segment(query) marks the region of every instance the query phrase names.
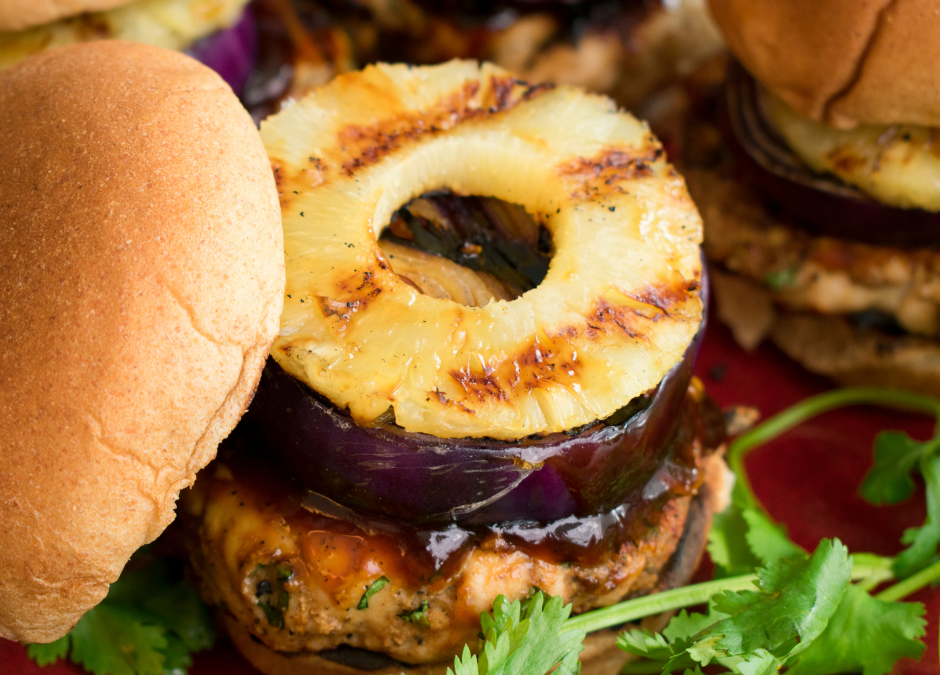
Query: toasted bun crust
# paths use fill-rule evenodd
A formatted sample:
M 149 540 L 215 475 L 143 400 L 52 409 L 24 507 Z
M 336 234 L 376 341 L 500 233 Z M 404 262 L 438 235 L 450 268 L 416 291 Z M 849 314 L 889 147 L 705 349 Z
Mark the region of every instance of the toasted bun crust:
M 269 164 L 254 126 L 226 84 L 213 72 L 181 54 L 129 43 L 99 42 L 46 52 L 0 74 L 0 251 L 0 436 L 0 636 L 43 643 L 60 637 L 105 594 L 134 550 L 155 538 L 173 518 L 177 494 L 214 455 L 217 443 L 232 429 L 251 397 L 279 321 L 284 280 L 279 204 Z
M 419 665 L 408 665 L 393 661 L 386 664 L 361 661 L 358 667 L 348 664 L 371 653 L 352 650 L 341 655 L 347 664 L 309 652 L 293 653 L 278 652 L 263 644 L 243 627 L 230 613 L 220 613 L 221 619 L 234 645 L 251 664 L 265 675 L 386 675 L 444 675 L 454 662 Z M 731 475 L 720 452 L 704 460 L 705 481 L 691 504 L 683 533 L 668 569 L 660 580 L 659 590 L 666 590 L 687 584 L 697 568 L 707 541 L 707 534 L 714 514 L 723 510 L 730 502 Z M 617 629 L 588 634 L 581 657 L 583 675 L 608 675 L 619 672 L 625 663 L 635 658 L 616 647 Z M 672 614 L 668 613 L 646 618 L 639 624 L 642 628 L 653 631 L 662 631 Z
M 4 0 L 0 5 L 0 31 L 17 31 L 69 17 L 86 12 L 93 12 L 111 9 L 130 4 L 135 0 Z
M 816 0 L 709 0 L 712 13 L 735 55 L 756 78 L 804 116 L 839 127 L 850 127 L 858 123 L 940 125 L 940 71 L 935 67 L 940 58 L 940 41 L 937 28 L 940 23 L 940 6 L 931 0 Z

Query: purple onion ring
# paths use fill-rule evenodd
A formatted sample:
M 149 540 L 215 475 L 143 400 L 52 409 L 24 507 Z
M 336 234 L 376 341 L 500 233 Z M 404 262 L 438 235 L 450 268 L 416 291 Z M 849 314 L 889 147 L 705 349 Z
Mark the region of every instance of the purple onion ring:
M 237 96 L 241 95 L 247 83 L 256 60 L 258 45 L 256 26 L 251 8 L 247 6 L 240 17 L 231 27 L 219 31 L 196 42 L 188 49 L 187 53 L 214 70 L 227 82 Z

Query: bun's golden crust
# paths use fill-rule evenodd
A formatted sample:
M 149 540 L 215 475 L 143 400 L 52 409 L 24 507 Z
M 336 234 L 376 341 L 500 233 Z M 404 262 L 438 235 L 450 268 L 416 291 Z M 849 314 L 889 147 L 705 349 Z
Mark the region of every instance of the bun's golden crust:
M 93 12 L 111 9 L 129 4 L 134 0 L 4 0 L 0 5 L 0 31 L 16 31 L 40 25 L 86 12 Z
M 135 548 L 155 538 L 173 518 L 177 494 L 214 455 L 217 444 L 234 426 L 251 397 L 278 324 L 284 280 L 279 204 L 269 164 L 254 126 L 226 84 L 210 70 L 179 54 L 130 43 L 100 42 L 56 50 L 28 60 L 0 74 L 0 342 L 0 622 L 1 636 L 24 641 L 50 641 L 64 634 L 85 611 L 102 599 Z
M 940 125 L 940 71 L 934 66 L 940 59 L 940 44 L 936 28 L 940 19 L 940 6 L 931 0 L 790 0 L 709 0 L 712 12 L 731 49 L 752 75 L 804 116 L 836 126 L 849 127 L 859 123 L 885 124 L 902 123 Z

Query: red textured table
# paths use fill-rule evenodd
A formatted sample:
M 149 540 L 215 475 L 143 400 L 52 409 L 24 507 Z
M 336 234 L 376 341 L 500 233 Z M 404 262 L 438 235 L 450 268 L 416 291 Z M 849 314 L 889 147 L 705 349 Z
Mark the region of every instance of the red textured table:
M 865 551 L 889 556 L 899 551 L 899 539 L 905 528 L 922 524 L 926 512 L 922 490 L 910 502 L 890 507 L 872 507 L 857 497 L 857 489 L 871 462 L 871 444 L 876 433 L 884 428 L 905 429 L 920 439 L 930 435 L 932 428 L 929 419 L 873 408 L 854 408 L 825 414 L 752 453 L 747 464 L 755 490 L 775 518 L 787 524 L 792 539 L 812 550 L 821 538 L 837 536 L 853 551 Z M 827 382 L 804 372 L 770 347 L 746 355 L 734 344 L 726 330 L 715 322 L 709 329 L 695 370 L 719 405 L 746 404 L 759 408 L 765 418 L 808 396 L 827 389 Z M 927 650 L 920 663 L 905 659 L 896 666 L 895 675 L 937 675 L 940 671 L 938 663 L 938 616 L 940 612 L 940 589 L 920 591 L 913 599 L 926 603 L 928 614 Z M 256 675 L 256 671 L 222 640 L 214 650 L 196 655 L 191 675 Z M 63 662 L 41 669 L 26 658 L 23 646 L 0 639 L 0 675 L 76 675 L 81 669 Z

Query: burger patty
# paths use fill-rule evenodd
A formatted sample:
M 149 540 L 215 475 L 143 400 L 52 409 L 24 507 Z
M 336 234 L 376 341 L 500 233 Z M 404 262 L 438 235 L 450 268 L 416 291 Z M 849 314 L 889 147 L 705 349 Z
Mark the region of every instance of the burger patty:
M 790 224 L 786 218 L 771 211 L 759 195 L 740 181 L 716 168 L 686 171 L 687 184 L 706 224 L 704 249 L 709 260 L 729 271 L 762 284 L 773 302 L 790 309 L 833 315 L 850 315 L 865 312 L 876 312 L 892 317 L 905 332 L 933 338 L 940 334 L 940 251 L 921 249 L 906 250 L 814 235 Z
M 345 645 L 381 652 L 406 663 L 437 662 L 451 658 L 477 638 L 480 612 L 489 611 L 496 595 L 524 599 L 534 586 L 573 604 L 575 613 L 611 604 L 626 598 L 655 590 L 683 532 L 691 497 L 679 497 L 640 510 L 627 527 L 589 551 L 560 550 L 558 546 L 525 544 L 503 531 L 470 532 L 453 527 L 430 532 L 374 530 L 311 512 L 302 506 L 304 490 L 280 477 L 262 461 L 234 455 L 215 463 L 182 502 L 196 570 L 203 582 L 203 594 L 209 602 L 227 611 L 267 646 L 282 652 L 319 652 Z M 364 601 L 367 589 L 376 591 Z

